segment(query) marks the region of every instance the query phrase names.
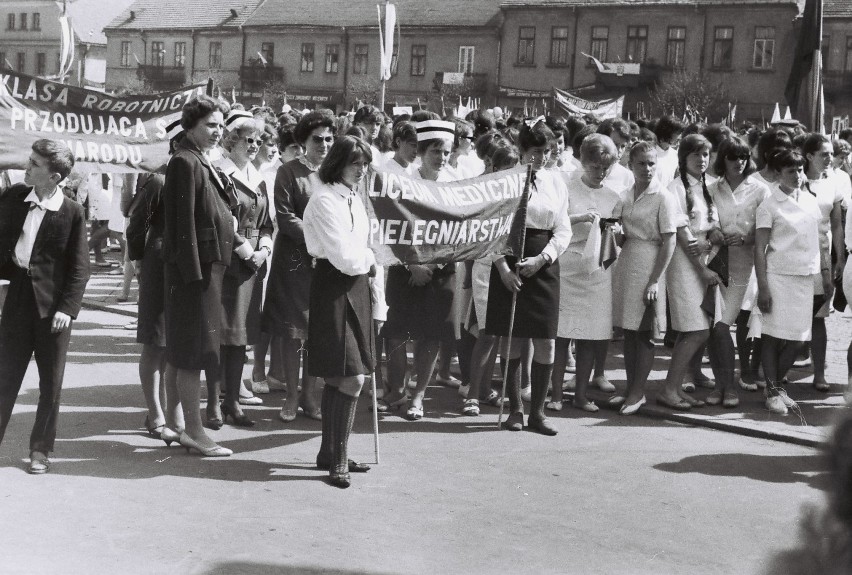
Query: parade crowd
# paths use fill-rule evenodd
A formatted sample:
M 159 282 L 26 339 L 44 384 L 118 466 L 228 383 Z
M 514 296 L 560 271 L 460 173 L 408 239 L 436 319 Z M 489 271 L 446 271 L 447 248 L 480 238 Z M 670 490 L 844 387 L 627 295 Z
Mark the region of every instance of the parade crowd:
M 846 273 L 845 212 L 852 190 L 850 160 L 852 129 L 833 139 L 791 123 L 769 126 L 688 123 L 668 115 L 648 120 L 506 116 L 499 108 L 472 111 L 464 119 L 423 110 L 391 118 L 372 105 L 338 115 L 328 110 L 274 112 L 201 96 L 185 104 L 181 118 L 169 126 L 170 160 L 156 172 L 134 176 L 97 175 L 71 182 L 72 156 L 63 145 L 45 140 L 35 146 L 23 185 L 10 186 L 0 198 L 0 275 L 11 282 L 0 324 L 0 441 L 6 428 L 33 348 L 39 365 L 41 395 L 30 447 L 33 473 L 47 472 L 55 438 L 68 335 L 83 293 L 43 298 L 32 213 L 47 214 L 65 199 L 79 218 L 86 202 L 93 225 L 88 239 L 76 229 L 54 255 L 86 253 L 71 275 L 86 282 L 90 247 L 97 266 L 110 267 L 100 250 L 113 237 L 123 250 L 124 300 L 135 272 L 139 285 L 137 340 L 142 345 L 139 374 L 147 411 L 145 426 L 151 436 L 210 457 L 232 455 L 211 433 L 228 423 L 248 428 L 255 424 L 243 406 L 261 404 L 269 390 L 287 392 L 278 417 L 285 424 L 301 416 L 322 421 L 322 440 L 316 463 L 339 488 L 370 467 L 347 458 L 348 441 L 364 382 L 374 378 L 381 413 L 401 412 L 411 422 L 425 417 L 424 400 L 431 382 L 459 389 L 459 413 L 476 417 L 485 406 L 506 408 L 505 429 L 558 434 L 547 414 L 564 409 L 564 391 L 573 391 L 572 408 L 590 413 L 600 409 L 587 393 L 594 387 L 624 416 L 635 414 L 647 400 L 681 412 L 714 405 L 736 409 L 742 392 L 763 392 L 767 411 L 782 416 L 797 405 L 785 390 L 786 374 L 796 361 L 811 362 L 814 388 L 825 393 L 826 323 L 832 305 L 843 311 L 852 273 Z M 462 180 L 523 165 L 531 168 L 522 255 L 488 254 L 474 261 L 381 267 L 370 247 L 366 184 L 371 170 L 438 182 Z M 672 351 L 666 379 L 652 398 L 644 391 L 662 334 Z M 613 338 L 622 338 L 626 384 L 617 388 L 607 379 L 605 365 Z M 110 178 L 123 193 L 117 215 L 97 213 L 94 190 L 107 189 Z M 28 355 L 8 342 L 20 336 L 21 322 L 37 322 Z M 491 382 L 497 360 L 506 383 L 505 397 Z M 64 337 L 47 360 L 39 341 Z M 23 223 L 10 232 L 2 218 L 18 212 Z M 611 242 L 618 254 L 614 262 L 596 257 Z M 201 373 L 205 372 L 207 402 L 202 416 Z M 708 356 L 713 378 L 702 373 L 703 357 Z M 249 354 L 253 356 L 250 378 L 242 378 Z M 449 370 L 457 357 L 460 380 Z M 58 326 L 54 314 L 69 318 Z

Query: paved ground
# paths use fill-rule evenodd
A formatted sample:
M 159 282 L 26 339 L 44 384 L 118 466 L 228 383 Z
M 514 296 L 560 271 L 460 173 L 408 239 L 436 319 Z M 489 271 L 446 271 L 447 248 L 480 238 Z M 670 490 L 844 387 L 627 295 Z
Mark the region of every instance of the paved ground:
M 772 551 L 794 544 L 801 505 L 822 502 L 826 477 L 819 449 L 779 441 L 675 423 L 657 417 L 623 417 L 606 410 L 592 416 L 568 408 L 556 418 L 559 437 L 496 431 L 496 409 L 476 419 L 460 416 L 454 390 L 430 387 L 424 420 L 412 423 L 393 413 L 381 421 L 382 462 L 345 492 L 328 486 L 311 464 L 319 444 L 320 424 L 301 418 L 287 426 L 275 420 L 283 395 L 269 394 L 264 405 L 249 410 L 259 424 L 248 431 L 225 425 L 214 437 L 237 453 L 231 458 L 209 461 L 150 439 L 143 432 L 144 408 L 135 368 L 139 351 L 132 331 L 122 329 L 134 308 L 125 304 L 117 313 L 86 309 L 76 323 L 66 381 L 54 469 L 45 477 L 25 475 L 26 444 L 37 397 L 37 377 L 32 366 L 0 454 L 0 524 L 5 532 L 0 548 L 3 573 L 471 573 L 702 574 L 759 573 Z M 794 418 L 770 418 L 755 393 L 749 396 L 741 413 L 704 410 L 700 418 L 748 423 L 748 430 L 776 430 L 779 439 L 804 432 L 820 438 L 839 409 L 840 385 L 831 395 L 812 396 L 804 406 L 806 425 Z M 351 444 L 354 458 L 372 460 L 372 425 L 364 398 Z M 834 314 L 829 331 L 840 340 L 832 344 L 830 376 L 840 382 L 840 352 L 848 340 L 850 322 Z M 111 306 L 111 276 L 95 275 L 89 296 Z M 661 380 L 667 363 L 663 357 L 651 377 Z M 611 378 L 618 384 L 624 375 L 614 368 Z M 802 398 L 807 391 L 804 385 L 790 394 Z M 642 413 L 654 416 L 664 411 L 650 408 Z

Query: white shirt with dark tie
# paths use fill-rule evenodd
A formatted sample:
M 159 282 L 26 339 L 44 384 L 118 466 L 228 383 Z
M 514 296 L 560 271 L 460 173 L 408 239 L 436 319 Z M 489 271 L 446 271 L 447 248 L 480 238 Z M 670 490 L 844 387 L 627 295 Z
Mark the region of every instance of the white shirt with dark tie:
M 64 198 L 62 191 L 57 187 L 52 194 L 43 200 L 40 200 L 34 190 L 30 192 L 24 201 L 30 203 L 30 208 L 24 222 L 22 232 L 14 249 L 14 263 L 25 270 L 29 268 L 32 252 L 39 229 L 48 210 L 56 212 L 61 208 Z

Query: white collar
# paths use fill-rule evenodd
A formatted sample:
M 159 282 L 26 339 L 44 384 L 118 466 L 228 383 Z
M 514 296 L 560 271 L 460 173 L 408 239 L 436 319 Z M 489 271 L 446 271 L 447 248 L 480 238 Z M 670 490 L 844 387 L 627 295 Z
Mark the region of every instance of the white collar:
M 247 163 L 245 171 L 239 169 L 230 158 L 223 158 L 215 163 L 223 172 L 242 184 L 252 192 L 256 193 L 260 183 L 264 182 L 264 177 L 251 162 Z
M 27 195 L 24 201 L 34 204 L 45 210 L 56 212 L 58 212 L 61 207 L 64 200 L 64 195 L 59 187 L 57 187 L 50 197 L 40 201 L 34 189 Z

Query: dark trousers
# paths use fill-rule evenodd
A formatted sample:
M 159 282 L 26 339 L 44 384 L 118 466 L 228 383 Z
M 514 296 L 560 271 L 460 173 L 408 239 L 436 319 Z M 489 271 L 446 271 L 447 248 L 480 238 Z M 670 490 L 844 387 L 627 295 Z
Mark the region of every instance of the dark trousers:
M 11 281 L 0 321 L 0 443 L 2 441 L 27 369 L 34 353 L 39 375 L 39 399 L 33 428 L 30 440 L 30 451 L 38 451 L 47 454 L 53 450 L 56 433 L 61 391 L 71 330 L 70 326 L 61 333 L 51 333 L 52 317 L 41 319 L 39 315 L 33 291 L 32 282 L 26 271 L 19 269 Z

